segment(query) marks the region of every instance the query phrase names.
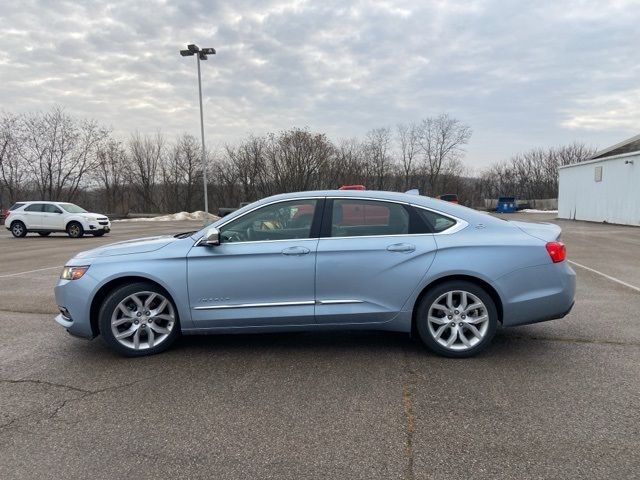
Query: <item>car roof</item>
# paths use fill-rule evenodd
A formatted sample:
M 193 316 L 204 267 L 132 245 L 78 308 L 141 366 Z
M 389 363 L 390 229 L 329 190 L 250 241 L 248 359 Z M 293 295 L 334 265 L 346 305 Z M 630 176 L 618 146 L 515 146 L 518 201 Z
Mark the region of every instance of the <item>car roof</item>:
M 322 198 L 326 197 L 337 198 L 353 198 L 379 200 L 386 200 L 407 203 L 427 208 L 462 219 L 470 223 L 497 224 L 503 222 L 485 213 L 457 204 L 421 195 L 410 194 L 397 192 L 370 190 L 318 190 L 314 191 L 304 191 L 280 194 L 262 199 L 249 206 L 242 208 L 223 218 L 225 223 L 230 220 L 259 205 L 270 203 L 277 201 L 301 198 L 317 197 Z

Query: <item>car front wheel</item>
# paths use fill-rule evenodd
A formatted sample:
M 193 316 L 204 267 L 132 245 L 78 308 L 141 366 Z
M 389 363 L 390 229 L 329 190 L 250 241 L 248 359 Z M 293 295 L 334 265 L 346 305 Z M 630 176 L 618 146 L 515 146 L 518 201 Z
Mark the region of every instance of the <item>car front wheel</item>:
M 108 346 L 122 355 L 133 357 L 149 355 L 161 352 L 170 347 L 179 334 L 180 329 L 178 316 L 175 306 L 167 293 L 156 284 L 141 282 L 120 287 L 115 290 L 106 298 L 101 307 L 99 315 L 99 324 L 100 332 Z
M 11 233 L 12 233 L 14 237 L 19 238 L 26 236 L 27 232 L 26 226 L 25 226 L 23 222 L 19 221 L 16 221 L 12 223 L 11 228 Z
M 67 227 L 67 232 L 70 238 L 79 238 L 83 236 L 84 232 L 84 230 L 81 224 L 77 222 L 71 222 Z
M 416 318 L 418 332 L 424 343 L 433 351 L 443 356 L 460 358 L 473 356 L 486 348 L 490 343 L 496 331 L 498 320 L 497 310 L 494 302 L 491 297 L 484 289 L 473 283 L 464 281 L 453 281 L 440 284 L 423 297 L 418 308 Z

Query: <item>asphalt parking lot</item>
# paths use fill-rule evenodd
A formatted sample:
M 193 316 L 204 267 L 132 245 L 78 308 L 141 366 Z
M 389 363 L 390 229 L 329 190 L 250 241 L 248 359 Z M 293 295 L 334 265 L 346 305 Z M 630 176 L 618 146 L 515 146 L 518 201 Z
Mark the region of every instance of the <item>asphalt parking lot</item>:
M 491 348 L 476 358 L 456 361 L 435 356 L 407 336 L 381 333 L 295 334 L 183 337 L 169 352 L 148 358 L 122 359 L 106 349 L 100 338 L 90 342 L 69 336 L 52 320 L 56 310 L 52 289 L 65 261 L 76 252 L 118 240 L 198 228 L 190 222 L 115 223 L 110 236 L 72 240 L 60 235 L 14 239 L 4 227 L 0 231 L 0 478 L 350 478 L 446 479 L 489 478 L 636 478 L 640 469 L 640 228 L 561 221 L 562 232 L 579 281 L 575 308 L 566 319 L 499 331 Z M 508 218 L 555 221 L 552 214 L 517 214 Z

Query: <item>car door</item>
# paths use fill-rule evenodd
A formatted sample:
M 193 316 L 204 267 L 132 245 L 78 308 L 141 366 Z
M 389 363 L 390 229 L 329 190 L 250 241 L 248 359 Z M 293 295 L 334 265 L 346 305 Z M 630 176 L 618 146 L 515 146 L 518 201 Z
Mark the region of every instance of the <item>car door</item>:
M 63 213 L 61 209 L 55 205 L 51 204 L 44 204 L 42 214 L 42 228 L 50 230 L 64 230 L 64 224 L 63 226 L 64 217 Z
M 324 199 L 311 198 L 276 202 L 256 208 L 220 226 L 220 244 L 215 246 L 193 246 L 188 255 L 188 288 L 193 321 L 196 328 L 238 328 L 314 324 L 315 259 L 322 208 Z
M 370 199 L 336 198 L 327 200 L 321 238 L 318 245 L 316 265 L 316 321 L 321 324 L 378 323 L 390 321 L 395 317 L 428 270 L 435 256 L 436 243 L 427 226 L 408 204 Z
M 28 205 L 24 208 L 23 213 L 25 222 L 28 229 L 43 229 L 42 218 L 42 212 L 44 208 L 44 204 L 40 203 L 36 203 Z

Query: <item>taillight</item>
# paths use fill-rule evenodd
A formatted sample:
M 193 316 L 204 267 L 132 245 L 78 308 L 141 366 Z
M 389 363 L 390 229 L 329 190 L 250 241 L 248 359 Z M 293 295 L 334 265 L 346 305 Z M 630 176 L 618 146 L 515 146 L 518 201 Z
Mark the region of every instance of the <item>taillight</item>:
M 563 242 L 548 242 L 546 245 L 546 249 L 550 257 L 554 263 L 558 263 L 564 261 L 566 257 L 566 248 Z

